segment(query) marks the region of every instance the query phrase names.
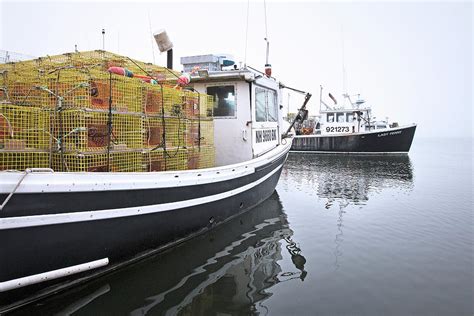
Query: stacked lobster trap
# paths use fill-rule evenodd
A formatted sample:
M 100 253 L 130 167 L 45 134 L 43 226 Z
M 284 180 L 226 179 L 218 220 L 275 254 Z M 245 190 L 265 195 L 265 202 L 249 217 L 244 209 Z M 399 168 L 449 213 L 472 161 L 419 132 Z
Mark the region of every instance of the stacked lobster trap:
M 140 62 L 104 51 L 92 51 L 40 58 L 34 60 L 0 65 L 0 170 L 24 170 L 28 168 L 51 168 L 56 171 L 83 172 L 130 172 L 180 170 L 192 168 L 205 168 L 214 166 L 214 157 L 212 105 L 212 97 L 176 87 L 177 74 L 168 69 Z M 122 70 L 125 75 L 116 74 L 111 68 Z

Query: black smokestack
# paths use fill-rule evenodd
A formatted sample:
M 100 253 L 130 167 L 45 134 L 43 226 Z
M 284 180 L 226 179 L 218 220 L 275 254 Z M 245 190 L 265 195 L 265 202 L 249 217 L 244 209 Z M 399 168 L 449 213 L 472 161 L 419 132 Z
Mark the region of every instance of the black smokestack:
M 173 49 L 169 49 L 167 52 L 167 68 L 169 69 L 173 69 Z

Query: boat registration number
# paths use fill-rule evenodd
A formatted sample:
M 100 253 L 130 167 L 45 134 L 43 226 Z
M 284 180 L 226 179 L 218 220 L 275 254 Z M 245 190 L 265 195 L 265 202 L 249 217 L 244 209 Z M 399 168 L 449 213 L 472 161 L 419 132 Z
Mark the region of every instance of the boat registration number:
M 257 130 L 255 136 L 256 136 L 255 139 L 256 143 L 260 143 L 264 142 L 275 141 L 277 140 L 277 133 L 276 129 L 268 129 L 264 130 Z
M 329 127 L 330 126 L 326 127 L 326 132 L 329 133 L 348 133 L 350 130 L 348 126 L 333 126 Z

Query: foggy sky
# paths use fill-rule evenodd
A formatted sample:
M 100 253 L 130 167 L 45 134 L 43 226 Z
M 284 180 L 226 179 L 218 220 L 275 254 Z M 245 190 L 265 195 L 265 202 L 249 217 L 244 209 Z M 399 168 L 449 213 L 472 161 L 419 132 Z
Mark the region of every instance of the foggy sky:
M 267 0 L 268 37 L 270 42 L 270 59 L 274 76 L 287 85 L 314 93 L 308 109 L 314 114 L 319 107 L 319 86 L 323 84 L 325 95 L 330 92 L 342 103 L 342 42 L 344 46 L 348 93 L 353 94 L 359 93 L 373 109 L 374 114 L 380 119 L 387 117 L 402 124 L 418 123 L 417 137 L 430 136 L 438 137 L 473 136 L 472 60 L 473 50 L 473 4 L 469 2 L 336 2 L 288 2 Z M 247 1 L 229 2 L 124 2 L 25 2 L 0 0 L 0 49 L 22 53 L 38 57 L 73 51 L 76 43 L 79 50 L 102 49 L 102 28 L 106 29 L 105 49 L 145 61 L 154 61 L 160 65 L 166 65 L 166 56 L 158 52 L 155 43 L 151 41 L 150 30 L 166 29 L 174 45 L 174 68 L 180 71 L 179 56 L 215 53 L 229 53 L 244 63 L 247 13 Z M 246 64 L 262 70 L 265 63 L 265 24 L 263 1 L 250 1 Z M 289 110 L 293 111 L 302 104 L 302 96 L 291 94 Z

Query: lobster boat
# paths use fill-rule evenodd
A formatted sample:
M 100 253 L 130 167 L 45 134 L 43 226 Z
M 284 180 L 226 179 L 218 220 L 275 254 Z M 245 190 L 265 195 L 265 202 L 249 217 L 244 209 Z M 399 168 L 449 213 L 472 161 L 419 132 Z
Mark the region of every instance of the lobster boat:
M 344 94 L 349 103 L 348 107 L 338 106 L 335 98 L 329 93 L 334 102 L 334 106 L 330 106 L 322 100 L 322 86 L 321 88 L 320 108 L 319 114 L 308 118 L 295 126 L 296 133 L 291 150 L 295 152 L 334 153 L 379 154 L 407 154 L 411 146 L 417 126 L 415 123 L 401 126 L 396 122 L 389 123 L 388 119 L 378 120 L 372 116 L 372 108 L 364 105 L 365 101 L 358 96 L 357 100 L 353 102 L 350 95 Z
M 218 55 L 191 56 L 182 58 L 184 75 L 102 51 L 94 51 L 49 57 L 28 62 L 1 65 L 3 78 L 0 119 L 0 222 L 0 239 L 4 241 L 0 249 L 0 312 L 35 300 L 109 272 L 205 232 L 254 207 L 271 196 L 274 191 L 291 146 L 291 138 L 282 137 L 281 84 L 267 73 L 261 73 L 249 67 L 236 67 L 231 57 Z M 128 68 L 118 75 L 117 67 Z

